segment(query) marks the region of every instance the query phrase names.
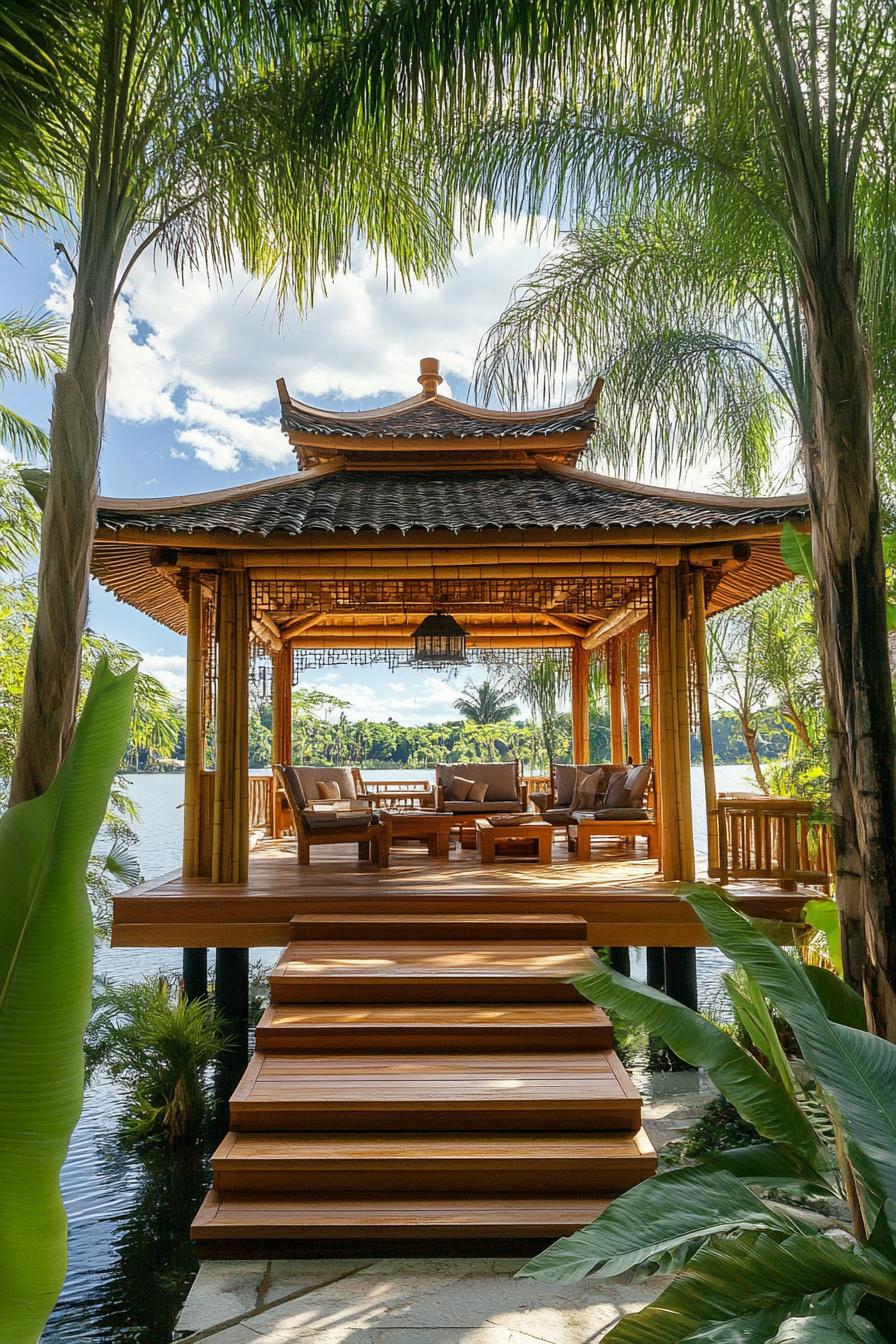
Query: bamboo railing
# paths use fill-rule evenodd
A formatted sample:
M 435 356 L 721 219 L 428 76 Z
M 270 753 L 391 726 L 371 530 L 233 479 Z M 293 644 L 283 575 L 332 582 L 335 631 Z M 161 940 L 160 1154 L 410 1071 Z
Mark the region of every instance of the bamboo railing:
M 249 775 L 249 832 L 260 831 L 268 835 L 272 834 L 272 824 L 273 777 L 269 775 Z
M 717 868 L 710 867 L 711 876 L 718 877 L 723 884 L 731 880 L 772 880 L 783 890 L 794 890 L 799 884 L 829 888 L 833 869 L 830 835 L 826 825 L 812 821 L 812 804 L 806 800 L 747 794 L 724 794 L 719 794 L 717 806 L 719 855 Z

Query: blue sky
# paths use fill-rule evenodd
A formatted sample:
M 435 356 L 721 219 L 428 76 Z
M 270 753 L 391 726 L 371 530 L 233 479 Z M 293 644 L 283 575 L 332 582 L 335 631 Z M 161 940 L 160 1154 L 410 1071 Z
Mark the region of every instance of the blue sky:
M 390 288 L 370 257 L 359 247 L 349 274 L 337 278 L 304 319 L 294 312 L 282 319 L 254 280 L 241 274 L 223 288 L 210 284 L 203 273 L 181 279 L 149 257 L 136 266 L 116 317 L 101 476 L 102 493 L 113 496 L 182 495 L 294 471 L 296 462 L 279 427 L 275 380 L 282 375 L 295 396 L 323 406 L 354 408 L 387 403 L 418 391 L 419 357 L 432 354 L 441 360 L 446 392 L 465 399 L 480 337 L 503 308 L 514 282 L 526 274 L 549 248 L 552 239 L 530 242 L 519 227 L 479 238 L 472 252 L 458 253 L 454 274 L 439 288 L 417 284 L 410 293 Z M 465 679 L 452 680 L 410 670 L 336 668 L 307 674 L 309 681 L 349 700 L 351 717 L 397 715 L 408 723 L 453 717 L 452 703 Z M 31 235 L 11 240 L 11 253 L 0 254 L 2 310 L 48 308 L 65 320 L 71 279 L 55 256 L 51 237 Z M 93 583 L 89 621 L 96 629 L 128 643 L 142 654 L 145 666 L 178 692 L 183 686 L 184 640 L 115 599 Z M 46 386 L 9 384 L 2 393 L 6 403 L 45 427 L 50 419 L 50 392 Z
M 388 403 L 417 392 L 420 356 L 439 357 L 447 393 L 465 400 L 480 338 L 503 309 L 514 283 L 528 273 L 556 241 L 549 230 L 533 242 L 520 226 L 508 226 L 476 240 L 472 250 L 457 253 L 454 274 L 440 287 L 418 284 L 409 292 L 390 287 L 372 259 L 359 246 L 348 273 L 336 278 L 304 318 L 292 311 L 280 319 L 271 300 L 248 275 L 236 275 L 224 287 L 210 283 L 203 272 L 180 278 L 150 255 L 135 267 L 118 310 L 113 333 L 101 486 L 104 495 L 133 497 L 189 494 L 294 471 L 296 461 L 279 427 L 275 380 L 283 375 L 292 394 L 314 404 L 352 409 Z M 308 674 L 308 681 L 348 700 L 350 717 L 399 717 L 408 723 L 454 717 L 453 701 L 465 679 L 479 680 L 480 668 L 455 681 L 409 670 L 393 674 L 383 669 L 336 668 Z M 50 237 L 30 235 L 11 241 L 11 252 L 0 255 L 1 310 L 44 308 L 67 318 L 71 278 L 55 255 Z M 184 640 L 115 599 L 93 583 L 89 619 L 94 628 L 129 644 L 142 655 L 144 665 L 177 693 L 184 687 Z M 43 426 L 50 420 L 50 389 L 27 383 L 2 389 L 5 402 Z

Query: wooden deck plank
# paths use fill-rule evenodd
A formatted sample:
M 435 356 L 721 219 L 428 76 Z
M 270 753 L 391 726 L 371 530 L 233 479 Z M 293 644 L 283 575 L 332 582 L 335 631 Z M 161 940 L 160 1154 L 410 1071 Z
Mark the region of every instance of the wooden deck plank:
M 549 870 L 513 863 L 482 868 L 466 853 L 445 863 L 420 854 L 383 871 L 345 859 L 322 860 L 300 870 L 288 845 L 267 841 L 251 853 L 249 883 L 214 887 L 204 882 L 185 882 L 177 873 L 114 898 L 112 939 L 115 946 L 282 946 L 293 936 L 290 926 L 293 916 L 321 921 L 347 917 L 437 920 L 451 915 L 512 921 L 515 916 L 578 917 L 586 921 L 587 939 L 592 945 L 703 946 L 709 942 L 691 907 L 677 897 L 676 884 L 665 883 L 656 875 L 655 864 L 620 852 L 579 864 L 557 860 Z M 737 883 L 732 892 L 747 914 L 797 922 L 808 892 L 783 893 L 770 886 Z
M 447 1003 L 402 1005 L 383 1003 L 368 1005 L 275 1005 L 267 1009 L 256 1027 L 256 1048 L 267 1051 L 362 1050 L 383 1051 L 580 1049 L 609 1049 L 612 1045 L 613 1027 L 601 1009 L 587 1003 L 539 1004 L 518 1003 L 467 1004 Z
M 328 1199 L 226 1195 L 209 1192 L 193 1223 L 193 1236 L 200 1241 L 207 1238 L 236 1240 L 269 1239 L 304 1241 L 363 1236 L 363 1240 L 385 1240 L 399 1235 L 413 1239 L 468 1240 L 475 1237 L 552 1239 L 575 1231 L 600 1214 L 610 1201 L 598 1197 L 578 1198 L 454 1198 L 439 1195 L 427 1198 L 363 1197 Z

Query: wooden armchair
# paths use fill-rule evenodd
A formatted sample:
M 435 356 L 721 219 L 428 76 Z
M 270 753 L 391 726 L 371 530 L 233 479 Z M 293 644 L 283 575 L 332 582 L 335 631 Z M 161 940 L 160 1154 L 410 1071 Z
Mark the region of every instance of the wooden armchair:
M 316 845 L 346 843 L 358 843 L 358 859 L 369 858 L 381 868 L 388 867 L 391 844 L 391 820 L 387 814 L 374 811 L 365 805 L 354 811 L 325 810 L 319 803 L 315 809 L 310 808 L 299 773 L 294 766 L 276 765 L 275 772 L 278 782 L 284 793 L 292 815 L 297 844 L 298 862 L 301 867 L 310 864 L 310 847 Z

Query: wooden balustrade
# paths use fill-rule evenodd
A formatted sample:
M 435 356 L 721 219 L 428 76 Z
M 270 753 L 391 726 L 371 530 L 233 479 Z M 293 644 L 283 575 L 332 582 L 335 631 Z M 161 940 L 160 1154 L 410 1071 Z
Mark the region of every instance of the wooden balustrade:
M 831 842 L 827 826 L 812 820 L 813 805 L 806 800 L 758 795 L 724 793 L 719 795 L 717 805 L 719 856 L 718 867 L 708 870 L 723 883 L 741 879 L 774 881 L 781 890 L 794 890 L 799 884 L 829 888 L 833 870 Z
M 372 799 L 375 806 L 389 809 L 406 810 L 421 808 L 432 808 L 435 804 L 434 782 L 426 779 L 382 779 L 376 780 L 364 779 L 360 771 L 354 770 L 354 774 L 357 792 Z
M 249 826 L 250 834 L 256 830 L 271 835 L 272 829 L 273 775 L 249 775 Z
M 534 791 L 541 792 L 549 792 L 551 787 L 551 778 L 550 774 L 526 774 L 521 777 L 530 797 Z

